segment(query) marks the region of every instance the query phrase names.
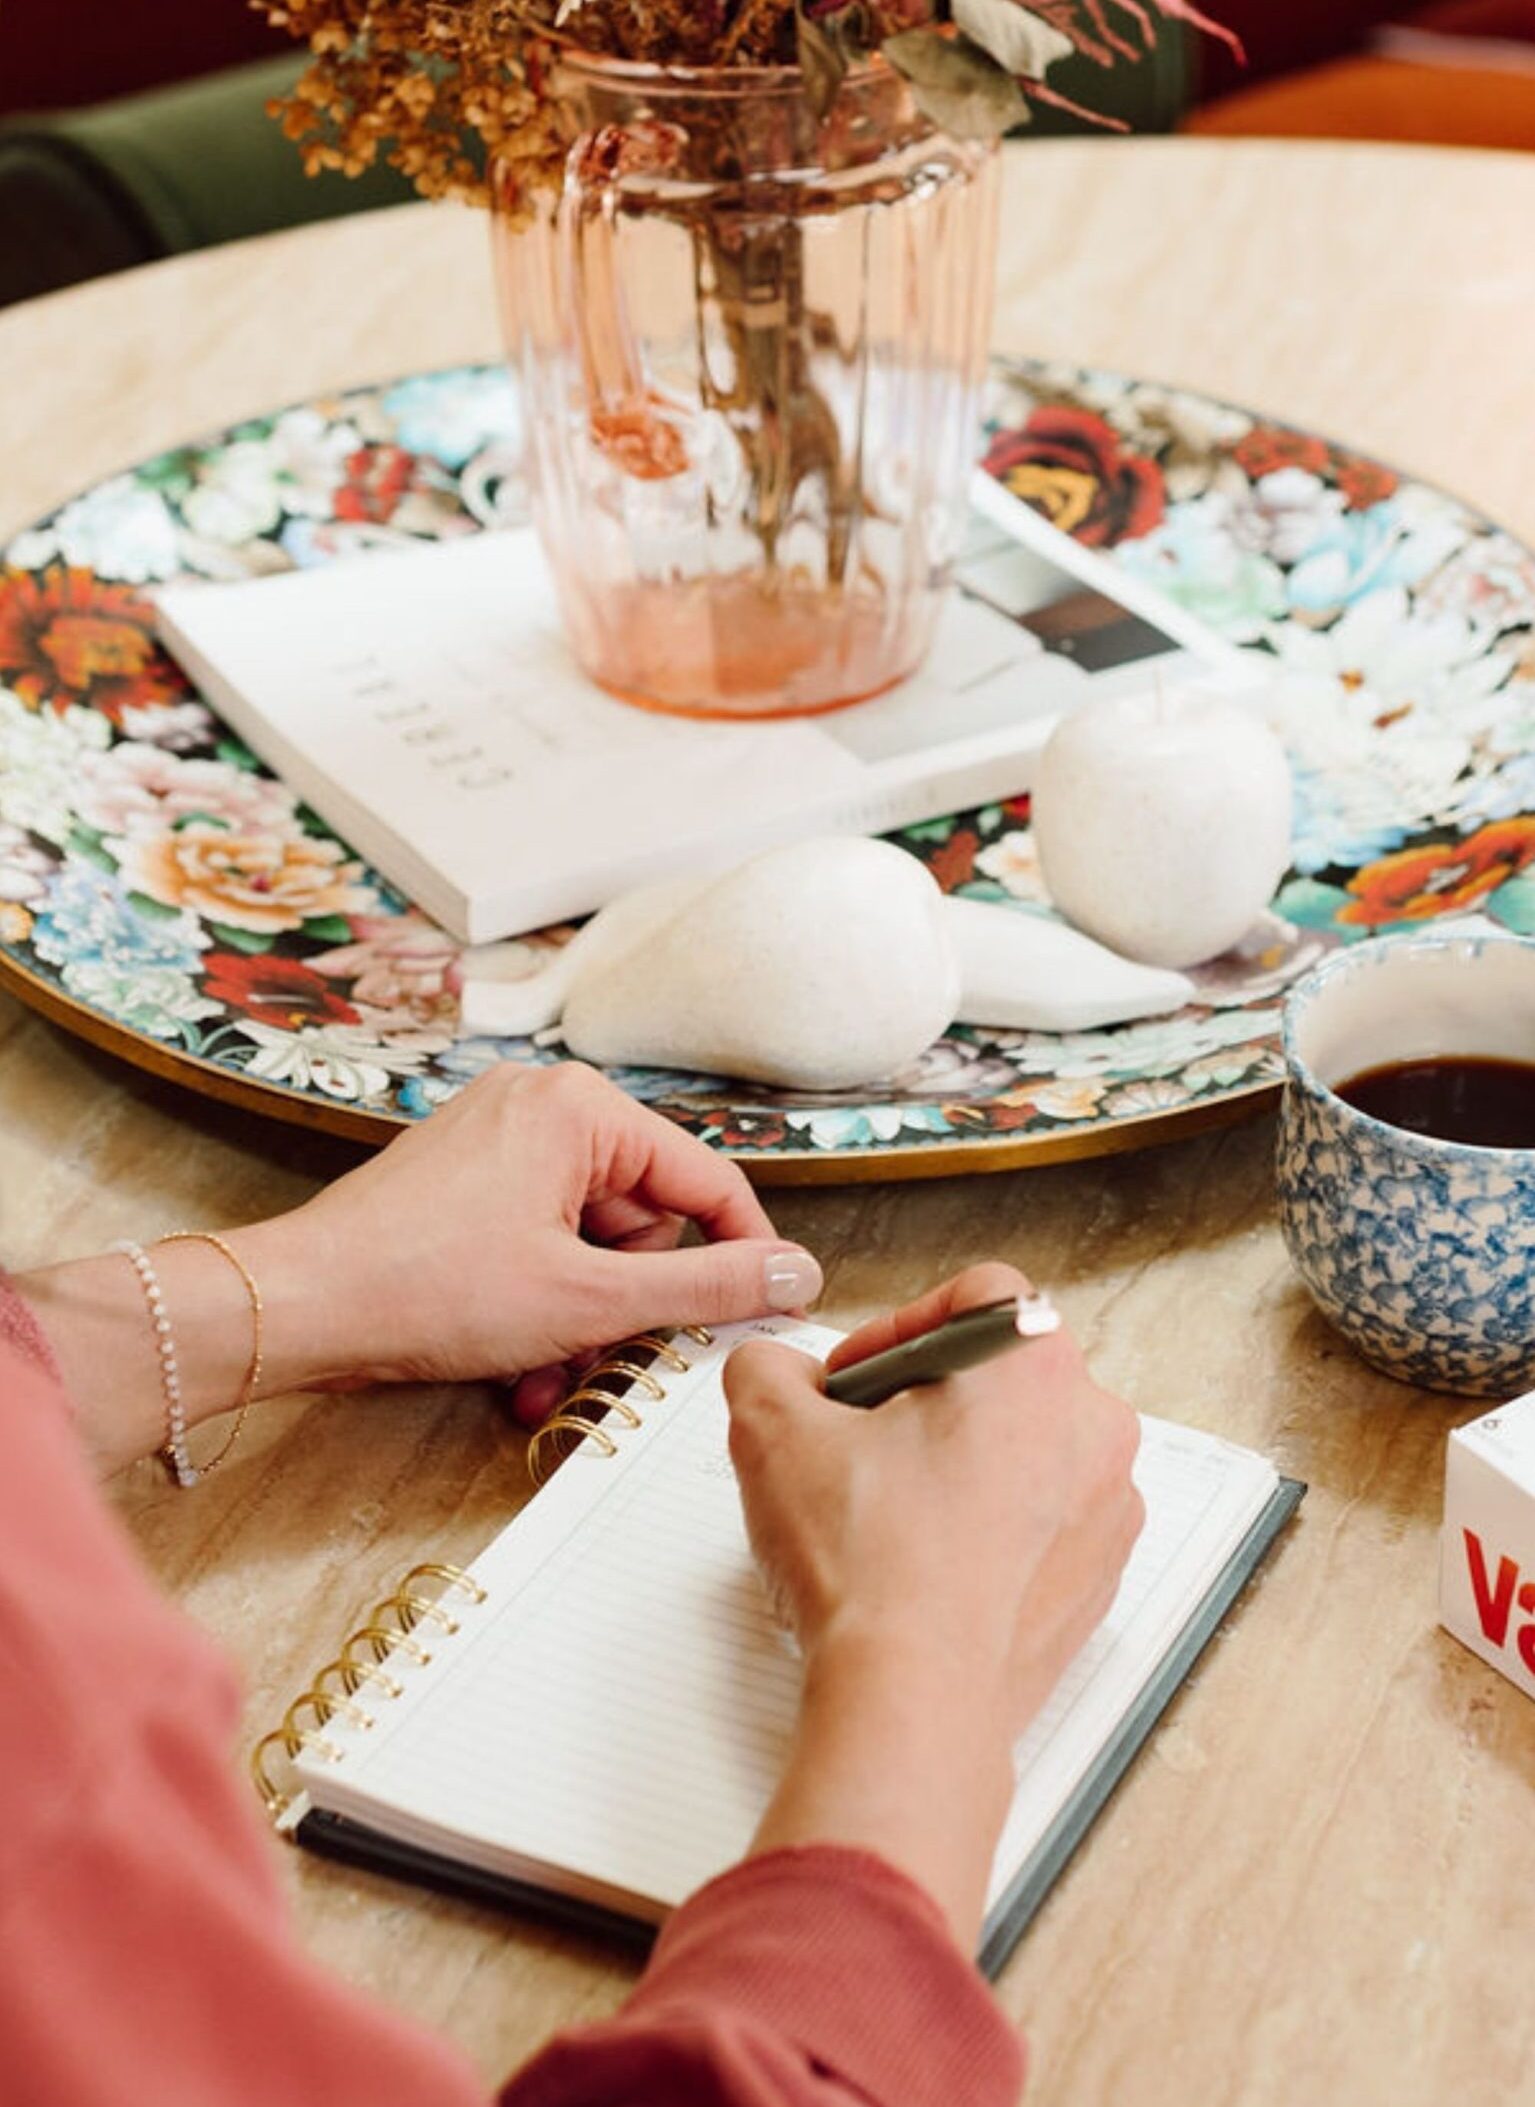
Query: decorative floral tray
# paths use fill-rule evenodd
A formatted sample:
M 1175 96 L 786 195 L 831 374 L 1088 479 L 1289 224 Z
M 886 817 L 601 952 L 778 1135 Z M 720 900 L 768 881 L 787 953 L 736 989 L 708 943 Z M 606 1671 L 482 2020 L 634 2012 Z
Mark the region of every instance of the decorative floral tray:
M 878 1091 L 822 1097 L 667 1071 L 615 1070 L 622 1086 L 772 1181 L 908 1176 L 1005 1167 L 1129 1147 L 1233 1115 L 1276 1084 L 1278 1003 L 1283 986 L 1331 945 L 1472 906 L 1520 933 L 1535 928 L 1535 556 L 1459 502 L 1323 440 L 1207 399 L 1104 373 L 1022 364 L 997 371 L 989 402 L 988 466 L 1059 525 L 1173 596 L 1231 639 L 1273 654 L 1278 716 L 1297 768 L 1295 866 L 1252 945 L 1198 974 L 1199 1001 L 1166 1018 L 1072 1036 L 958 1029 Z M 499 368 L 426 374 L 258 418 L 101 483 L 10 543 L 0 575 L 0 983 L 68 1027 L 159 1073 L 279 1116 L 375 1139 L 426 1113 L 497 1059 L 557 1060 L 557 1051 L 461 1034 L 454 943 L 363 864 L 231 735 L 153 639 L 149 595 L 178 574 L 233 578 L 518 519 L 517 399 Z M 952 891 L 1045 913 L 1022 799 L 907 829 L 895 837 Z

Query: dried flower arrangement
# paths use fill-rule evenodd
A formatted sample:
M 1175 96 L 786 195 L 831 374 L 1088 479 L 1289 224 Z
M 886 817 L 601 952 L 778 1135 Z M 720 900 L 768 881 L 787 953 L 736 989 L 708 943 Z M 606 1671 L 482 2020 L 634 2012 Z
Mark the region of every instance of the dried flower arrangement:
M 850 66 L 875 51 L 907 79 L 925 116 L 961 138 L 991 137 L 1027 124 L 1032 103 L 1051 104 L 1104 123 L 1050 89 L 1044 76 L 1055 63 L 1077 54 L 1104 68 L 1141 58 L 1154 45 L 1160 19 L 1179 21 L 1236 42 L 1185 0 L 907 0 L 253 0 L 259 11 L 310 45 L 315 58 L 282 110 L 285 129 L 301 145 L 308 167 L 358 173 L 382 151 L 427 194 L 485 201 L 480 148 L 534 178 L 554 171 L 564 144 L 539 57 L 552 36 L 629 60 L 686 67 L 799 66 L 813 108 L 828 109 Z

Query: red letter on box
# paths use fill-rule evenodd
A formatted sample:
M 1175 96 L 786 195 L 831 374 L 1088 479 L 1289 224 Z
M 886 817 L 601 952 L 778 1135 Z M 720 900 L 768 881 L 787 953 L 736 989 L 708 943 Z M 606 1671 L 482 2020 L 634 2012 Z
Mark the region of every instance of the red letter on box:
M 1484 1636 L 1495 1645 L 1501 1646 L 1505 1643 L 1519 1572 L 1517 1562 L 1506 1556 L 1500 1556 L 1495 1589 L 1489 1587 L 1485 1557 L 1480 1540 L 1470 1529 L 1463 1529 L 1472 1587 L 1479 1619 Z

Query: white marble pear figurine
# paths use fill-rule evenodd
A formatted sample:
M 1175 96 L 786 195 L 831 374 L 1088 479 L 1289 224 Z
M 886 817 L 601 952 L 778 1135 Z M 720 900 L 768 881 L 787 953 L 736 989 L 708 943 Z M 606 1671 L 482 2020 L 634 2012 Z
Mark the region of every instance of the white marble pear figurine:
M 1184 976 L 1133 964 L 1057 922 L 1002 906 L 944 897 L 922 864 L 886 843 L 830 838 L 770 851 L 735 870 L 661 882 L 622 896 L 590 921 L 535 975 L 507 982 L 496 971 L 526 957 L 524 946 L 487 947 L 464 954 L 463 1030 L 495 1036 L 530 1036 L 560 1022 L 570 1050 L 602 1063 L 678 1066 L 816 1090 L 861 1087 L 904 1067 L 955 1021 L 1024 1029 L 1077 1032 L 1176 1009 L 1194 994 Z
M 831 1090 L 866 1084 L 905 1066 L 945 1031 L 959 1003 L 959 974 L 940 890 L 925 866 L 890 844 L 860 838 L 826 838 L 770 850 L 699 886 L 637 937 L 578 969 L 563 1011 L 562 1034 L 571 1051 L 594 1062 L 699 1069 L 797 1088 Z
M 1269 904 L 1290 859 L 1292 791 L 1285 750 L 1253 704 L 1190 687 L 1090 701 L 1063 718 L 1041 752 L 1033 787 L 1032 826 L 1042 873 L 1053 901 L 1076 926 L 1126 957 L 1177 970 L 1212 958 L 1241 940 Z

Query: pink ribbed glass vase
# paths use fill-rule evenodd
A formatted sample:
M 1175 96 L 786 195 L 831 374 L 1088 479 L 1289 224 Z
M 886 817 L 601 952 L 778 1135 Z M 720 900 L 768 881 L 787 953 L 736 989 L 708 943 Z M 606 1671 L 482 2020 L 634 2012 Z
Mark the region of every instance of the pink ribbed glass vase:
M 927 652 L 962 530 L 990 318 L 996 242 L 996 151 L 939 134 L 916 113 L 904 82 L 877 62 L 847 79 L 827 119 L 816 122 L 792 69 L 664 70 L 559 49 L 549 58 L 571 139 L 559 188 L 523 188 L 505 165 L 495 171 L 494 237 L 508 350 L 523 387 L 534 511 L 576 658 L 607 691 L 641 706 L 690 715 L 757 717 L 822 712 L 876 694 L 915 668 Z

